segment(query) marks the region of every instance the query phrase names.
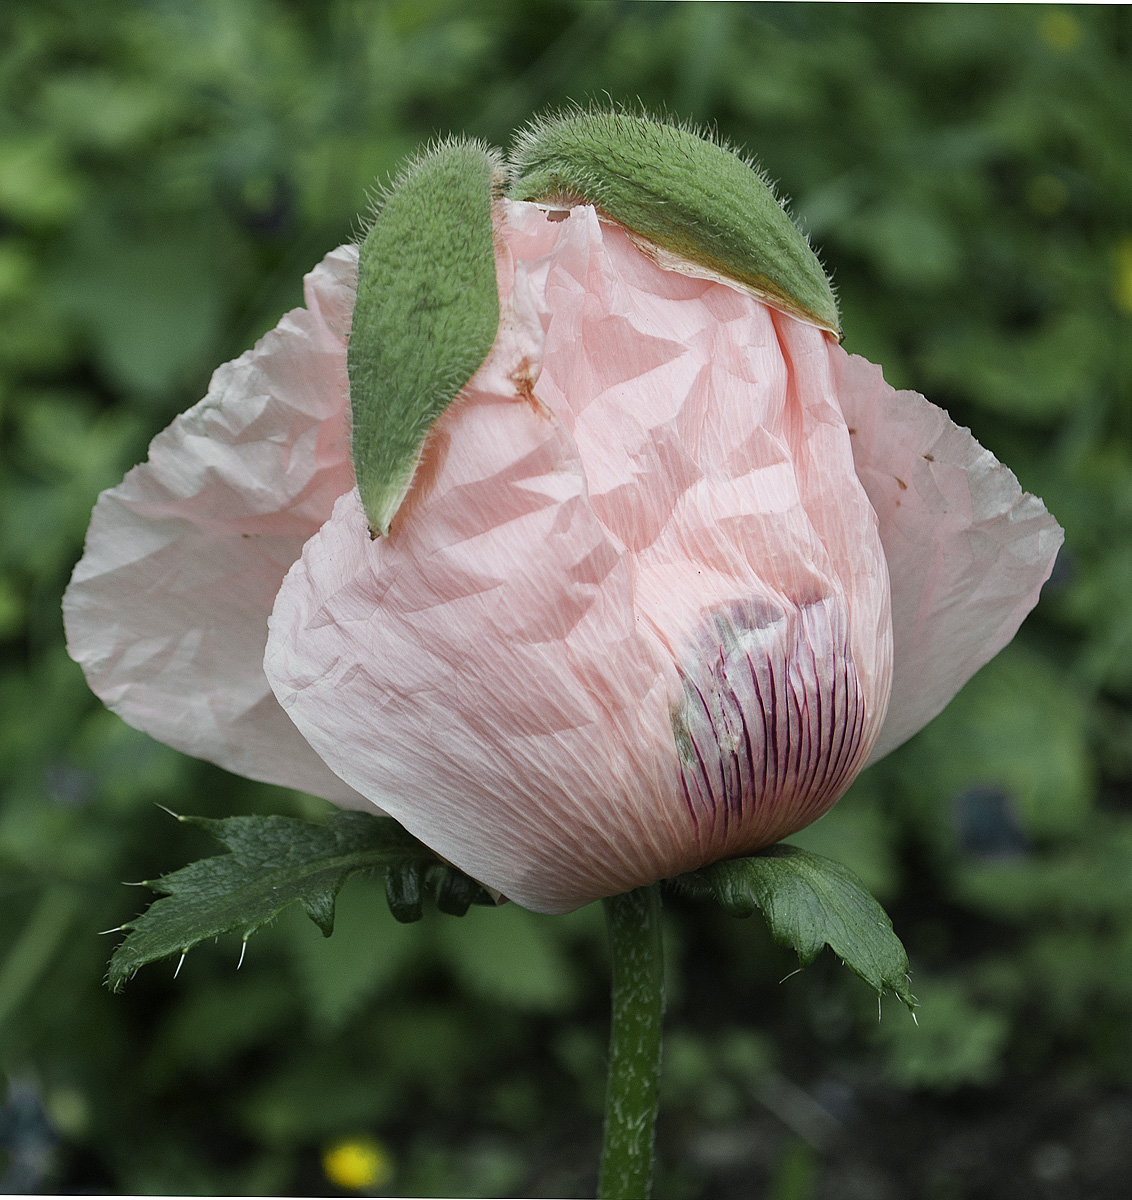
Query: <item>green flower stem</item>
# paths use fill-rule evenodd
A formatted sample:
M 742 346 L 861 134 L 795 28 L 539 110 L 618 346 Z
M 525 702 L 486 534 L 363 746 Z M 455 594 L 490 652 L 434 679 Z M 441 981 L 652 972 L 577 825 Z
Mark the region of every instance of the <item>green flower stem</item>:
M 605 899 L 604 905 L 611 949 L 612 1005 L 609 1071 L 599 1189 L 600 1200 L 646 1200 L 650 1194 L 654 1139 L 661 1060 L 664 995 L 661 903 L 657 884 Z

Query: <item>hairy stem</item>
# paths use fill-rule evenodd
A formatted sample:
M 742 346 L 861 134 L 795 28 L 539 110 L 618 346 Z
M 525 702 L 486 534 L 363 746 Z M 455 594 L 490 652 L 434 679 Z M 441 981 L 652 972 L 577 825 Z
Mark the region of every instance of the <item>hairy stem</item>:
M 647 1200 L 650 1192 L 661 1058 L 664 994 L 661 907 L 658 884 L 605 899 L 604 906 L 611 950 L 612 1006 L 609 1071 L 599 1189 L 600 1200 Z

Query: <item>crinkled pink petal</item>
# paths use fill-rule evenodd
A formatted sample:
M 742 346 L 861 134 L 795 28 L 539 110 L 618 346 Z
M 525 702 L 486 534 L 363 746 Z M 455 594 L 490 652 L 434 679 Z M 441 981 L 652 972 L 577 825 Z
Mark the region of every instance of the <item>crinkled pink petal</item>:
M 505 204 L 501 334 L 488 360 L 434 429 L 417 481 L 388 538 L 372 541 L 356 493 L 346 494 L 286 577 L 275 605 L 264 666 L 283 706 L 314 747 L 343 778 L 456 865 L 526 906 L 552 913 L 776 841 L 826 811 L 861 767 L 883 722 L 891 673 L 888 580 L 874 515 L 856 475 L 825 337 L 722 284 L 662 271 L 587 207 L 556 223 L 532 205 Z
M 185 752 L 252 778 L 307 790 L 342 805 L 371 807 L 324 764 L 281 710 L 261 667 L 268 620 L 282 577 L 354 481 L 348 438 L 348 384 L 344 354 L 356 287 L 357 249 L 342 246 L 305 278 L 306 308 L 292 311 L 250 351 L 215 371 L 207 396 L 152 441 L 148 460 L 98 499 L 84 549 L 63 602 L 68 647 L 96 694 L 128 723 Z
M 894 669 L 890 710 L 870 761 L 880 758 L 909 738 L 942 710 L 965 682 L 1011 640 L 1050 574 L 1064 533 L 1039 499 L 1022 491 L 1014 474 L 942 410 L 915 392 L 895 390 L 884 382 L 880 368 L 837 347 L 832 350 L 841 403 L 851 430 L 856 469 L 877 515 L 891 579 Z

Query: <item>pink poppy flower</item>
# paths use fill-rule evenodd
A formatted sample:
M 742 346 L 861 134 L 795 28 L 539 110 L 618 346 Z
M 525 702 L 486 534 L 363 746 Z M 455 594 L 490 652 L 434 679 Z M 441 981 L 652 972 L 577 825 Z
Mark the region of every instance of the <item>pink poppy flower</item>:
M 293 311 L 251 351 L 216 372 L 208 396 L 153 441 L 149 459 L 100 499 L 64 605 L 69 647 L 97 694 L 127 721 L 172 745 L 253 778 L 298 787 L 351 807 L 383 810 L 469 875 L 533 910 L 556 912 L 776 842 L 827 812 L 863 767 L 916 733 L 1014 633 L 1048 576 L 1062 536 L 1056 522 L 996 459 L 922 396 L 889 388 L 877 367 L 846 353 L 833 337 L 668 254 L 660 264 L 586 204 L 564 213 L 502 200 L 496 240 L 501 324 L 491 355 L 432 429 L 418 474 L 387 538 L 371 539 L 351 468 L 346 353 L 358 256 L 353 246 L 334 250 L 306 280 L 306 308 Z

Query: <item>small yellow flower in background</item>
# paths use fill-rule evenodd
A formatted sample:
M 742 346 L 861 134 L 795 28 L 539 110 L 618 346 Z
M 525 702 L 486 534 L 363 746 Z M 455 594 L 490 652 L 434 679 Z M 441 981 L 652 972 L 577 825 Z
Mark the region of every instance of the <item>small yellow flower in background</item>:
M 1132 316 L 1132 235 L 1125 235 L 1117 244 L 1115 251 L 1116 272 L 1113 287 L 1113 296 L 1118 308 Z
M 1049 9 L 1042 14 L 1039 24 L 1039 30 L 1042 38 L 1052 49 L 1063 52 L 1068 52 L 1075 48 L 1081 38 L 1082 31 L 1078 19 L 1072 14 L 1060 9 Z
M 325 1175 L 330 1182 L 344 1189 L 355 1191 L 368 1190 L 382 1186 L 392 1178 L 394 1171 L 392 1157 L 386 1148 L 376 1140 L 368 1137 L 355 1137 L 340 1140 L 327 1147 L 323 1154 L 322 1164 Z

